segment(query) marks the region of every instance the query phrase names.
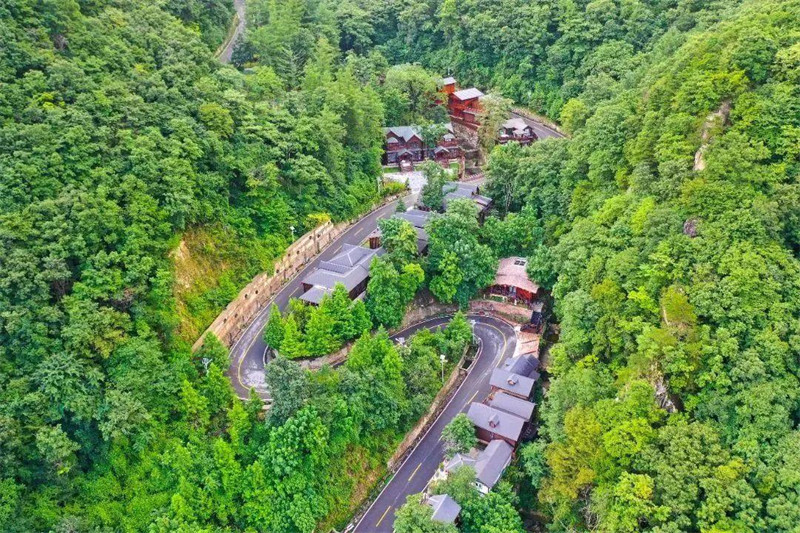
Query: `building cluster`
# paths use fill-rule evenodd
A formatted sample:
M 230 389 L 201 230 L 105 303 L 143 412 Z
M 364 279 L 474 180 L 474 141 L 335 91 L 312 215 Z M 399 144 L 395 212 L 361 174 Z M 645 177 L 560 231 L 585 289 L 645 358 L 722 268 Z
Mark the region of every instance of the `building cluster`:
M 368 247 L 348 244 L 344 244 L 341 251 L 334 257 L 329 260 L 320 262 L 319 266 L 301 281 L 303 293 L 298 299 L 310 305 L 319 305 L 325 295 L 332 293 L 337 284 L 344 285 L 352 299 L 363 297 L 370 278 L 370 266 L 373 259 L 384 254 L 385 250 L 381 246 L 381 232 L 378 228 L 367 237 Z M 492 203 L 491 198 L 481 195 L 479 185 L 456 182 L 448 182 L 443 187 L 444 196 L 442 208 L 446 210 L 448 203 L 455 199 L 471 199 L 477 205 L 479 221 L 483 221 Z M 427 254 L 429 237 L 425 227 L 436 214 L 431 211 L 413 208 L 401 213 L 396 213 L 395 217 L 408 221 L 416 231 L 418 252 L 422 255 Z
M 393 217 L 408 221 L 417 233 L 417 248 L 420 255 L 427 254 L 429 243 L 429 236 L 425 228 L 428 223 L 435 215 L 433 212 L 412 208 L 405 212 L 395 214 Z M 369 245 L 371 249 L 378 249 L 381 245 L 382 239 L 381 230 L 378 228 L 368 236 Z
M 492 204 L 492 199 L 480 194 L 480 189 L 478 185 L 459 182 L 447 182 L 442 186 L 444 195 L 442 209 L 446 211 L 449 203 L 456 199 L 471 199 L 478 208 L 478 221 L 483 222 Z M 412 208 L 404 212 L 393 215 L 410 223 L 417 233 L 417 242 L 418 252 L 422 255 L 427 254 L 429 243 L 429 236 L 425 228 L 431 219 L 435 217 L 436 213 L 425 208 Z M 379 249 L 382 244 L 382 237 L 379 227 L 369 235 L 368 240 L 370 249 Z
M 425 139 L 425 129 L 415 125 L 397 126 L 384 128 L 384 148 L 383 165 L 398 165 L 402 168 L 410 169 L 416 163 L 426 160 L 432 160 L 444 165 L 461 158 L 464 154 L 455 134 L 453 122 L 476 131 L 480 124 L 480 115 L 483 110 L 481 103 L 486 94 L 476 88 L 459 89 L 455 78 L 450 77 L 440 80 L 441 91 L 447 98 L 446 105 L 451 122 L 443 125 L 443 134 L 437 139 Z M 504 144 L 514 141 L 526 146 L 539 138 L 530 123 L 519 117 L 511 117 L 502 124 L 497 133 L 497 143 Z
M 399 126 L 384 128 L 385 144 L 383 160 L 383 165 L 391 165 L 396 164 L 400 165 L 417 163 L 426 160 L 433 160 L 442 164 L 447 164 L 451 161 L 459 159 L 462 155 L 461 148 L 455 136 L 452 123 L 448 123 L 443 126 L 444 133 L 439 138 L 434 140 L 425 138 L 426 134 L 423 129 L 417 126 Z
M 533 431 L 532 422 L 536 405 L 531 400 L 536 383 L 539 379 L 538 336 L 522 333 L 531 326 L 525 325 L 519 339 L 515 356 L 507 358 L 500 367 L 493 369 L 490 379 L 490 393 L 483 401 L 470 403 L 467 415 L 474 426 L 479 442 L 486 446 L 481 450 L 473 449 L 467 454 L 457 454 L 441 466 L 433 481 L 445 479 L 459 468 L 468 466 L 475 470 L 475 484 L 478 491 L 485 495 L 496 485 L 511 462 L 518 444 Z M 541 311 L 539 288 L 529 280 L 525 270 L 525 263 L 519 258 L 501 259 L 494 286 L 488 292 L 514 298 L 518 304 L 536 307 Z M 442 522 L 454 523 L 457 519 L 461 507 L 447 495 L 429 496 L 426 501 L 434 510 L 433 519 Z

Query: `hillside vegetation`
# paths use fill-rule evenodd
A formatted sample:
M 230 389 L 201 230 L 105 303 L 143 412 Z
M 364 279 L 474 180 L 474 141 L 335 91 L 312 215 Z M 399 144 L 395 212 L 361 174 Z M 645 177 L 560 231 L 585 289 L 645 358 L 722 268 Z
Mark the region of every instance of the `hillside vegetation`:
M 588 87 L 565 106 L 561 116 L 575 134 L 572 141 L 541 142 L 528 149 L 498 148 L 491 161 L 491 193 L 511 209 L 534 208 L 546 230 L 545 244 L 531 259 L 531 274 L 551 284 L 562 334 L 550 353 L 551 386 L 541 412 L 547 448 L 532 447 L 525 463 L 538 494 L 537 508 L 549 515 L 554 530 L 646 531 L 794 531 L 798 522 L 798 451 L 800 268 L 798 257 L 800 90 L 800 2 L 761 1 L 744 3 L 710 28 L 681 37 L 672 29 L 634 62 L 640 66 L 631 70 L 601 99 Z
M 233 9 L 230 1 L 18 0 L 0 5 L 0 382 L 0 531 L 303 532 L 343 525 L 382 472 L 387 458 L 439 388 L 439 352 L 455 361 L 468 341 L 469 325 L 461 315 L 445 333 L 422 333 L 398 350 L 383 331 L 369 336 L 362 306 L 316 313 L 336 342 L 357 338 L 348 364 L 312 374 L 283 358 L 268 366 L 267 379 L 277 401 L 267 415 L 258 400 L 236 401 L 227 377 L 228 352 L 213 338 L 194 356 L 187 345 L 249 278 L 270 266 L 292 240 L 325 214 L 338 221 L 358 215 L 376 199 L 383 126 L 389 121 L 427 126 L 444 118 L 436 100 L 436 71 L 496 92 L 561 122 L 573 138 L 496 148 L 490 157 L 487 188 L 501 216 L 476 229 L 471 203 L 461 203 L 434 225 L 430 259 L 408 258 L 408 228 L 396 227 L 398 240 L 364 306 L 376 323 L 396 325 L 421 278 L 439 299 L 464 304 L 492 279 L 496 256 L 529 255 L 530 275 L 552 291 L 561 334 L 548 359 L 550 386 L 540 410 L 540 439 L 523 447 L 500 488 L 485 499 L 468 498 L 462 531 L 491 533 L 521 530 L 514 507 L 552 531 L 752 532 L 795 531 L 800 520 L 800 261 L 800 0 L 248 0 L 248 38 L 237 46 L 233 62 L 248 72 L 218 65 L 212 53 L 224 35 Z M 471 479 L 454 479 L 448 490 L 466 492 Z M 333 347 L 326 336 L 312 334 L 313 346 Z M 290 328 L 290 344 L 309 341 Z
M 211 56 L 229 21 L 229 2 L 153 2 L 142 0 L 76 0 L 40 2 L 22 0 L 0 5 L 0 295 L 0 529 L 4 531 L 174 530 L 247 526 L 234 520 L 223 487 L 242 491 L 242 481 L 231 469 L 252 426 L 264 427 L 258 403 L 246 408 L 235 402 L 226 376 L 227 358 L 219 346 L 194 359 L 187 344 L 252 276 L 269 267 L 291 239 L 290 225 L 301 235 L 324 212 L 339 220 L 357 215 L 377 198 L 376 179 L 379 162 L 381 107 L 373 92 L 324 55 L 308 70 L 306 90 L 297 90 L 267 67 L 247 76 L 217 63 Z M 183 301 L 191 329 L 178 331 L 170 252 L 178 249 L 182 234 L 192 253 L 201 248 L 214 262 L 215 276 Z M 206 369 L 201 356 L 213 360 Z

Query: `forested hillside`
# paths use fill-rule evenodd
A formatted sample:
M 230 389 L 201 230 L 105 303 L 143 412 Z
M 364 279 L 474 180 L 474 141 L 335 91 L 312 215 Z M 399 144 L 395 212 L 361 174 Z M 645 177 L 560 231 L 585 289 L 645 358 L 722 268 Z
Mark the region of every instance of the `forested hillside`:
M 268 268 L 292 238 L 291 225 L 298 235 L 315 224 L 317 212 L 341 220 L 365 210 L 376 198 L 382 112 L 374 93 L 324 54 L 307 70 L 305 90 L 297 90 L 271 70 L 257 68 L 248 76 L 218 64 L 212 54 L 229 23 L 230 2 L 152 2 L 148 0 L 71 0 L 54 2 L 16 1 L 0 5 L 0 366 L 0 531 L 97 530 L 134 531 L 210 527 L 246 527 L 247 521 L 235 522 L 223 495 L 226 489 L 242 491 L 241 480 L 231 481 L 234 457 L 251 464 L 236 447 L 251 437 L 242 427 L 261 426 L 259 406 L 234 405 L 229 382 L 221 371 L 228 366 L 224 352 L 191 356 L 187 343 L 176 336 L 177 315 L 169 253 L 186 233 L 212 235 L 203 245 L 232 264 L 217 294 L 197 297 L 187 314 L 222 308 L 250 277 Z M 209 479 L 187 477 L 207 470 Z
M 669 30 L 643 54 L 607 63 L 622 76 L 598 86 L 588 78 L 582 93 L 563 92 L 568 101 L 561 114 L 575 139 L 499 149 L 492 156 L 490 192 L 510 209 L 534 208 L 545 230 L 545 243 L 532 258 L 531 275 L 551 284 L 562 335 L 550 353 L 551 386 L 542 409 L 544 446 L 536 444 L 523 451 L 523 466 L 539 496 L 535 507 L 547 515 L 554 530 L 648 531 L 795 531 L 798 523 L 798 455 L 800 268 L 798 257 L 800 90 L 800 3 L 759 0 L 728 7 L 717 24 L 683 34 L 680 25 Z M 599 45 L 592 54 L 622 45 L 616 41 Z
M 267 368 L 277 402 L 266 417 L 258 400 L 236 401 L 226 375 L 227 351 L 214 341 L 193 357 L 188 343 L 253 275 L 269 268 L 292 238 L 328 216 L 338 221 L 357 215 L 376 201 L 383 123 L 438 121 L 434 71 L 494 91 L 561 122 L 573 138 L 496 148 L 490 159 L 488 189 L 500 215 L 478 231 L 463 213 L 439 221 L 440 237 L 425 270 L 439 299 L 464 303 L 483 284 L 496 254 L 530 254 L 530 275 L 552 291 L 561 336 L 548 355 L 549 390 L 541 407 L 541 439 L 522 448 L 511 476 L 523 515 L 554 531 L 795 531 L 800 520 L 800 260 L 800 0 L 249 0 L 247 34 L 233 55 L 239 70 L 219 65 L 212 53 L 225 35 L 233 9 L 228 1 L 16 0 L 0 6 L 0 531 L 242 531 L 303 532 L 343 525 L 381 473 L 385 459 L 438 390 L 438 353 L 459 354 L 469 337 L 462 317 L 448 333 L 422 334 L 399 352 L 383 333 L 359 336 L 362 320 L 331 310 L 347 339 L 359 337 L 348 365 L 311 375 L 282 358 Z M 406 305 L 385 306 L 377 288 L 368 304 L 378 323 L 395 324 Z M 453 276 L 453 264 L 473 262 L 471 277 Z M 492 517 L 489 509 L 462 529 Z

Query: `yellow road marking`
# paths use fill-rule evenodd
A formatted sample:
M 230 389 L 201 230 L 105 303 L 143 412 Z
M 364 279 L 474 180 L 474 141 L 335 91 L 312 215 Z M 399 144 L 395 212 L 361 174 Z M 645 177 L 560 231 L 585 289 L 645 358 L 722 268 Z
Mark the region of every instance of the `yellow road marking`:
M 500 356 L 497 366 L 498 368 L 502 364 L 503 358 L 507 347 L 508 341 L 508 337 L 498 328 L 492 325 L 487 323 L 481 324 L 497 331 L 499 335 L 503 338 L 503 346 L 498 355 Z
M 470 399 L 468 400 L 467 404 L 473 403 L 472 402 L 477 395 L 479 391 L 476 391 Z
M 383 514 L 380 519 L 376 524 L 376 527 L 380 525 L 383 520 L 388 513 L 391 508 L 391 506 L 389 506 Z
M 422 465 L 422 463 L 421 462 L 408 479 L 408 481 L 412 481 L 411 480 L 420 468 Z

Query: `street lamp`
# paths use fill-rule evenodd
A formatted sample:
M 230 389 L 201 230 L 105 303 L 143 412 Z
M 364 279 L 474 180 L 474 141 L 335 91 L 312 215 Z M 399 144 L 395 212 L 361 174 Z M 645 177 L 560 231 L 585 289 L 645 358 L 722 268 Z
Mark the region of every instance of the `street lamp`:
M 292 237 L 292 241 L 294 241 L 295 227 L 292 225 L 291 224 L 290 229 Z
M 441 378 L 443 384 L 444 382 L 444 365 L 446 360 L 446 356 L 443 352 L 441 355 L 440 353 L 441 371 Z

